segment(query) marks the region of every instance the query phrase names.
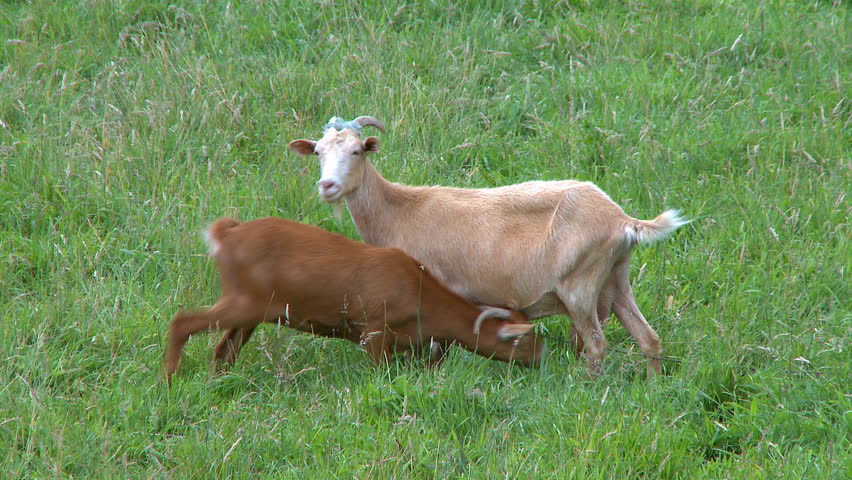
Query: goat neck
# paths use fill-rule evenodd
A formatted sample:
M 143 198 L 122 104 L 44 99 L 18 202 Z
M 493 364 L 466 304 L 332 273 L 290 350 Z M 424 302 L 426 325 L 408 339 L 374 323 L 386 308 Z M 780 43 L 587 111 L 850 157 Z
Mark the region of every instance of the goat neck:
M 366 243 L 379 246 L 385 246 L 392 245 L 392 237 L 394 230 L 394 226 L 389 220 L 405 216 L 413 207 L 417 199 L 406 191 L 413 188 L 390 182 L 383 178 L 367 158 L 364 167 L 363 176 L 360 186 L 345 195 L 344 199 L 353 221 L 359 234 Z M 382 215 L 375 215 L 377 211 L 382 211 Z

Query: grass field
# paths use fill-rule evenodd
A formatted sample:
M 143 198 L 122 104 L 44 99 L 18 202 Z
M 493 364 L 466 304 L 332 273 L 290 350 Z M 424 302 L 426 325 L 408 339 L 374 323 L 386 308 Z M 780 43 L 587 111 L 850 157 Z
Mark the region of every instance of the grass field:
M 286 1 L 174 2 L 151 0 L 57 2 L 36 0 L 0 2 L 0 473 L 3 478 L 284 478 L 833 479 L 852 478 L 852 310 L 850 306 L 850 153 L 852 149 L 852 20 L 848 1 L 507 1 L 472 2 Z M 219 284 L 199 232 L 218 216 L 284 216 L 358 238 L 348 214 L 339 217 L 316 196 L 317 162 L 288 152 L 290 139 L 318 137 L 328 117 L 369 114 L 388 123 L 375 164 L 389 180 L 481 188 L 537 179 L 593 180 L 634 217 L 651 218 L 671 207 L 696 220 L 669 241 L 635 251 L 631 275 L 639 306 L 663 339 L 665 376 L 648 381 L 638 348 L 617 320 L 605 327 L 610 346 L 603 377 L 595 378 L 557 341 L 538 371 L 503 364 L 456 350 L 434 371 L 401 359 L 378 369 L 356 345 L 266 326 L 256 335 L 230 373 L 217 375 L 209 363 L 217 335 L 192 338 L 172 388 L 160 381 L 164 333 L 176 310 L 213 304 Z M 567 337 L 570 324 L 563 316 L 536 321 L 549 335 Z

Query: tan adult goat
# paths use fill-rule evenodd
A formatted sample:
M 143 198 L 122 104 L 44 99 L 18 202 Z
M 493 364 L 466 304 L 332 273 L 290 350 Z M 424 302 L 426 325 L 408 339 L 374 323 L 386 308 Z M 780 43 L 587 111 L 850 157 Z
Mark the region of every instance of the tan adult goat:
M 360 243 L 315 227 L 278 218 L 267 218 L 242 223 L 224 217 L 212 224 L 206 235 L 221 276 L 223 295 L 209 310 L 191 313 L 180 312 L 172 320 L 166 354 L 166 378 L 170 379 L 178 365 L 181 351 L 191 334 L 210 329 L 227 329 L 215 350 L 216 361 L 232 363 L 257 326 L 264 322 L 283 323 L 292 328 L 320 335 L 360 342 L 376 363 L 385 361 L 394 351 L 407 351 L 436 343 L 443 346 L 453 342 L 481 355 L 505 361 L 516 360 L 531 367 L 539 363 L 544 345 L 522 313 L 493 308 L 483 310 L 448 289 L 412 258 L 397 248 L 383 248 Z
M 399 247 L 427 266 L 435 276 L 454 291 L 477 304 L 502 306 L 523 311 L 530 319 L 565 312 L 573 319 L 572 332 L 578 354 L 584 349 L 589 368 L 593 373 L 600 373 L 607 346 L 601 327 L 613 311 L 649 359 L 648 376 L 660 373 L 660 338 L 647 322 L 636 305 L 628 278 L 630 253 L 637 244 L 663 239 L 685 223 L 672 209 L 649 221 L 630 217 L 593 183 L 574 181 L 535 181 L 491 189 L 466 189 L 442 187 L 416 187 L 388 182 L 378 173 L 366 156 L 379 150 L 379 140 L 375 137 L 361 138 L 361 127 L 372 126 L 384 132 L 384 125 L 373 117 L 361 116 L 348 123 L 334 116 L 326 126 L 320 141 L 293 140 L 289 148 L 300 155 L 318 155 L 321 167 L 319 194 L 329 204 L 344 199 L 362 239 L 373 245 Z

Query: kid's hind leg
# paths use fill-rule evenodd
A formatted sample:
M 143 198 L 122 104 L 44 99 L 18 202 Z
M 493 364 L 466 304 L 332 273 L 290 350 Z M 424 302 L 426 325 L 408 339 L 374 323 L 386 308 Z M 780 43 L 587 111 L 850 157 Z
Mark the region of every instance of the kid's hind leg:
M 217 345 L 214 351 L 214 358 L 218 364 L 233 364 L 237 356 L 254 331 L 256 327 L 248 327 L 246 328 L 233 328 L 226 331 Z
M 258 312 L 245 302 L 241 302 L 237 299 L 222 299 L 208 310 L 188 313 L 180 312 L 172 319 L 168 337 L 168 343 L 165 356 L 165 377 L 169 382 L 179 363 L 181 351 L 191 335 L 207 330 L 223 328 L 227 329 L 254 328 L 258 323 Z

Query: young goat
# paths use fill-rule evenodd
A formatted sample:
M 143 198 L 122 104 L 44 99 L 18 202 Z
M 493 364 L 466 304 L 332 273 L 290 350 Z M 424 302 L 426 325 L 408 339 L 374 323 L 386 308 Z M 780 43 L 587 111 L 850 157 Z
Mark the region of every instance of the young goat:
M 628 278 L 630 253 L 636 245 L 663 239 L 685 223 L 674 210 L 667 210 L 651 221 L 631 218 L 593 183 L 573 181 L 536 181 L 489 189 L 467 189 L 440 187 L 413 187 L 386 181 L 376 170 L 366 156 L 380 149 L 377 137 L 361 138 L 361 127 L 372 126 L 384 132 L 384 124 L 372 117 L 364 116 L 348 122 L 332 117 L 319 141 L 293 140 L 289 149 L 301 155 L 318 155 L 321 167 L 319 193 L 327 203 L 345 201 L 357 229 L 364 241 L 372 245 L 400 247 L 428 267 L 432 273 L 452 290 L 476 304 L 503 306 L 523 311 L 531 319 L 565 312 L 573 319 L 572 332 L 577 354 L 584 350 L 591 372 L 600 373 L 607 345 L 601 328 L 613 311 L 649 359 L 648 376 L 660 373 L 660 339 L 637 308 Z
M 454 342 L 473 352 L 505 361 L 514 360 L 532 367 L 540 362 L 543 345 L 522 313 L 493 308 L 482 310 L 445 287 L 418 263 L 399 249 L 370 246 L 315 227 L 278 218 L 267 218 L 242 223 L 223 217 L 208 228 L 207 239 L 221 276 L 223 295 L 213 307 L 205 311 L 177 314 L 172 321 L 165 359 L 167 380 L 171 378 L 178 365 L 182 348 L 192 334 L 209 329 L 227 329 L 215 350 L 216 361 L 232 363 L 257 326 L 264 322 L 282 322 L 292 328 L 320 335 L 360 342 L 376 363 L 385 362 L 393 352 L 415 350 L 435 342 L 442 347 Z

